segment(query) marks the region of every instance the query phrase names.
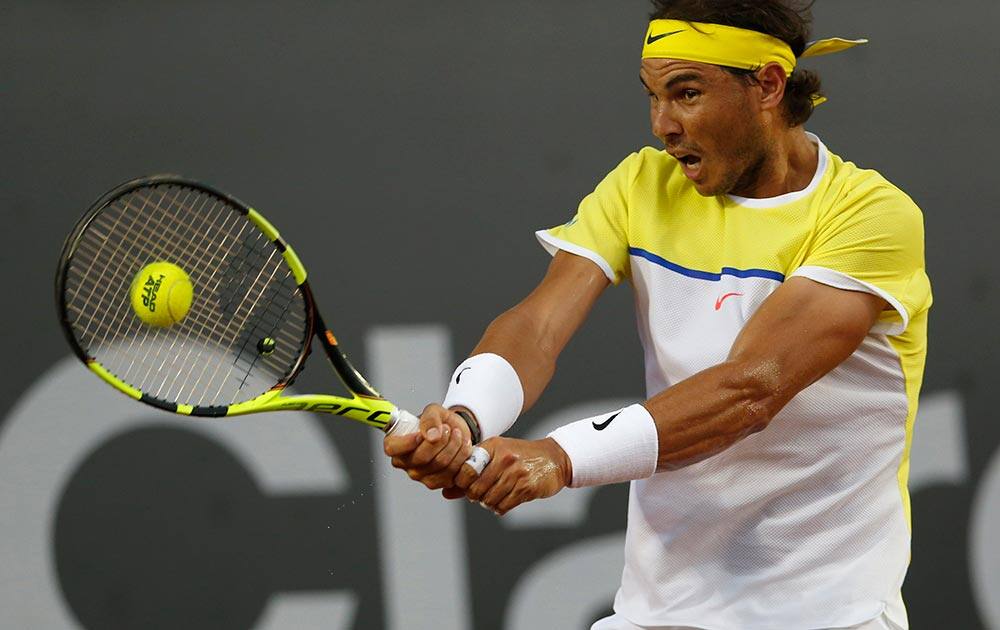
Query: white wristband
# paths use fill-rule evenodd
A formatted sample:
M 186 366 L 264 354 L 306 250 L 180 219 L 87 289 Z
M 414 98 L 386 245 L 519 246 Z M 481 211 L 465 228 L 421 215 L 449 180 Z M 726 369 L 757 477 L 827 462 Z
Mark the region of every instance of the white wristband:
M 520 379 L 512 366 L 501 356 L 490 353 L 483 353 L 471 357 L 458 366 L 452 376 L 448 390 L 442 403 L 444 407 L 463 406 L 469 409 L 475 416 L 480 428 L 482 440 L 503 434 L 514 422 L 522 410 L 524 395 Z
M 655 422 L 647 410 L 641 404 L 634 404 L 617 411 L 578 421 L 559 428 L 549 434 L 567 454 L 572 464 L 572 476 L 571 487 L 582 487 L 615 483 L 650 477 L 656 472 L 658 453 L 658 438 Z

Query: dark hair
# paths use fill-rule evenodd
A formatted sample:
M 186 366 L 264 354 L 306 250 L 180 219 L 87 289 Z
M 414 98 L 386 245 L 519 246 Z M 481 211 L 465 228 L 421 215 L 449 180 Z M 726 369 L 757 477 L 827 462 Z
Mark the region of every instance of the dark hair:
M 802 54 L 810 37 L 812 20 L 811 9 L 813 2 L 796 0 L 652 0 L 654 10 L 649 19 L 677 19 L 692 22 L 712 23 L 748 29 L 767 34 L 788 43 L 797 58 Z M 817 74 L 808 70 L 796 69 L 788 78 L 783 102 L 787 121 L 792 127 L 804 124 L 810 117 L 814 109 L 813 95 L 821 95 L 821 80 Z M 755 80 L 753 71 L 725 67 L 727 71 L 750 80 Z

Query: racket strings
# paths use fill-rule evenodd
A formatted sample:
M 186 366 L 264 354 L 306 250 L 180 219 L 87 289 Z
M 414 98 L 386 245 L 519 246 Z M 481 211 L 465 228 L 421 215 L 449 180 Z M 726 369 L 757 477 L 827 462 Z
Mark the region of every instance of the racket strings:
M 163 253 L 163 248 L 161 247 L 154 249 L 155 254 L 160 255 Z M 145 338 L 148 340 L 150 329 L 148 328 L 145 329 L 147 334 Z M 136 339 L 137 338 L 133 337 L 132 341 L 133 345 L 134 343 L 136 340 Z M 192 373 L 190 370 L 186 373 L 189 375 L 193 374 Z M 215 370 L 218 371 L 218 369 Z
M 260 272 L 255 279 L 255 282 L 248 287 L 245 293 L 241 296 L 240 303 L 247 306 L 247 313 L 241 313 L 239 306 L 235 309 L 230 309 L 228 313 L 223 313 L 233 318 L 230 325 L 226 327 L 227 336 L 232 336 L 234 332 L 233 328 L 235 327 L 237 331 L 245 326 L 252 310 L 256 307 L 261 295 L 266 291 L 267 286 L 259 286 L 259 279 L 267 264 L 274 261 L 276 254 L 276 250 L 260 233 L 255 230 L 250 230 L 248 235 L 251 235 L 255 242 L 251 243 L 247 241 L 242 242 L 243 252 L 237 259 L 238 260 L 245 258 L 250 254 L 260 250 L 261 246 L 265 246 L 270 250 L 266 260 L 259 256 L 257 262 L 249 261 L 251 268 L 255 266 L 260 268 Z M 201 379 L 205 374 L 207 365 L 203 363 L 203 369 L 197 380 L 193 383 L 193 388 L 197 389 L 202 386 Z M 231 374 L 235 366 L 239 364 L 240 359 L 242 356 L 242 348 L 245 348 L 246 344 L 241 344 L 241 352 L 237 354 L 232 366 L 230 368 L 229 373 Z M 271 274 L 267 279 L 273 282 L 274 274 L 279 267 L 273 263 L 271 267 Z M 213 374 L 217 375 L 222 367 L 222 362 L 217 362 L 214 369 Z M 228 286 L 241 286 L 246 285 L 245 280 L 241 281 L 238 280 L 234 285 L 231 280 Z M 225 251 L 224 258 L 229 258 L 232 252 L 233 248 L 232 246 Z M 241 230 L 240 234 L 233 240 L 234 244 L 241 242 L 240 235 L 244 232 Z M 218 333 L 218 319 L 213 326 L 213 332 Z M 276 315 L 276 317 L 284 313 L 286 309 L 282 308 Z M 231 351 L 236 344 L 231 344 L 226 350 Z M 242 384 L 246 382 L 246 376 L 243 377 Z M 251 297 L 256 293 L 256 297 L 251 301 Z M 190 376 L 192 372 L 188 371 L 186 375 Z M 290 272 L 286 272 L 286 276 L 290 276 Z M 256 361 L 251 360 L 251 365 Z M 248 267 L 244 263 L 243 268 Z M 219 269 L 216 265 L 213 269 Z M 247 334 L 253 331 L 247 330 Z M 201 402 L 205 402 L 202 396 Z M 218 286 L 214 287 L 217 291 Z M 291 291 L 288 296 L 291 297 Z M 247 368 L 248 374 L 250 368 Z M 252 249 L 255 245 L 256 249 Z
M 107 296 L 114 297 L 116 292 L 111 292 L 108 288 L 118 285 L 129 280 L 127 274 L 120 274 L 117 278 L 107 278 L 111 283 L 105 282 L 103 286 L 106 293 L 95 301 L 92 297 L 89 301 L 94 310 L 105 313 L 100 320 L 92 319 L 89 324 L 97 323 L 95 328 L 104 329 L 104 334 L 98 339 L 92 339 L 96 343 L 104 343 L 108 341 L 109 336 L 116 338 L 120 336 L 123 326 L 132 319 L 121 315 L 130 312 L 128 295 L 118 292 L 118 304 L 105 303 L 103 298 Z M 213 327 L 213 332 L 217 332 L 217 323 L 213 326 L 211 322 L 199 316 L 199 310 L 196 306 L 187 319 L 193 323 L 198 323 L 205 327 Z M 158 247 L 153 250 L 145 249 L 138 251 L 134 248 L 127 253 L 133 255 L 138 254 L 148 258 L 155 258 L 164 254 L 163 247 Z M 96 255 L 100 251 L 87 246 L 87 239 L 83 238 L 79 249 L 90 252 Z M 80 335 L 86 339 L 88 332 L 97 332 L 89 330 L 89 325 Z M 195 271 L 195 283 L 200 281 L 207 285 L 211 284 L 198 277 Z M 138 338 L 131 336 L 130 351 Z M 142 339 L 147 340 L 151 329 L 147 327 L 143 330 L 148 334 Z M 129 236 L 134 239 L 136 235 L 135 230 L 129 230 Z M 238 216 L 228 210 L 224 210 L 227 215 Z M 96 227 L 100 225 L 100 216 L 95 222 Z M 116 249 L 113 254 L 121 254 L 120 249 Z
M 106 205 L 78 239 L 67 272 L 64 299 L 72 330 L 83 350 L 126 382 L 159 399 L 197 405 L 224 405 L 254 398 L 288 376 L 304 349 L 308 324 L 304 299 L 291 272 L 277 248 L 245 216 L 225 200 L 198 189 L 180 185 L 164 184 L 136 189 Z M 178 265 L 187 273 L 195 290 L 191 306 L 183 321 L 165 329 L 146 325 L 132 312 L 129 291 L 133 278 L 144 265 L 161 259 Z M 273 352 L 260 352 L 257 344 L 264 339 L 273 340 Z
M 118 305 L 113 308 L 108 304 L 98 303 L 92 305 L 97 312 L 103 311 L 106 315 L 98 322 L 105 325 L 110 315 L 111 320 L 119 322 L 116 330 L 120 333 L 123 324 L 131 319 L 123 319 L 121 315 L 123 310 L 128 310 L 128 295 L 118 292 L 120 297 Z M 131 335 L 129 345 L 126 351 L 133 359 L 129 367 L 124 373 L 126 377 L 131 376 L 131 369 L 134 365 L 134 348 L 136 341 L 148 342 L 151 329 L 146 327 L 141 336 Z M 131 255 L 135 255 L 138 249 L 134 246 L 141 242 L 135 239 L 136 233 L 134 226 L 138 215 L 133 215 L 133 227 L 128 228 L 127 233 L 132 239 L 133 247 L 126 252 Z M 115 295 L 108 290 L 110 287 L 119 286 L 128 280 L 127 276 L 107 279 L 112 281 L 104 283 L 105 292 L 109 295 Z M 148 257 L 162 257 L 164 250 L 162 243 L 153 248 L 143 248 L 142 252 Z M 111 250 L 112 259 L 122 252 L 119 241 L 118 245 Z M 108 332 L 102 337 L 106 340 Z M 145 209 L 145 203 L 139 210 Z
M 105 309 L 105 316 L 98 320 L 93 320 L 99 325 L 118 322 L 116 330 L 120 330 L 129 320 L 121 316 L 130 310 L 129 295 L 111 290 L 114 284 L 104 284 L 105 294 L 99 300 L 88 299 L 88 303 L 98 309 Z M 148 240 L 155 230 L 150 223 L 148 229 L 130 227 L 125 229 L 125 233 L 135 246 L 123 253 L 131 256 L 139 255 L 154 259 L 165 254 L 165 250 L 161 243 L 152 249 L 139 247 L 139 237 Z M 90 238 L 101 226 L 103 215 L 94 220 L 93 228 L 80 241 L 79 248 L 98 256 L 101 252 L 101 247 L 106 237 L 94 247 L 89 245 L 87 241 L 93 241 L 97 238 Z M 129 208 L 137 213 L 143 212 L 146 206 L 136 207 L 125 201 Z M 168 228 L 164 232 L 170 234 L 177 240 L 185 238 Z M 239 216 L 222 206 L 220 211 L 226 213 L 227 218 Z M 113 278 L 120 281 L 129 279 L 127 270 L 123 270 L 121 277 Z M 103 297 L 111 299 L 117 298 L 117 304 L 105 303 Z M 117 248 L 111 254 L 112 259 L 124 252 Z M 203 258 L 203 262 L 220 263 L 224 261 Z M 84 330 L 82 334 L 86 335 L 89 330 Z M 195 269 L 192 273 L 197 274 L 199 270 Z M 101 340 L 106 341 L 107 333 Z M 196 309 L 193 317 L 197 317 Z

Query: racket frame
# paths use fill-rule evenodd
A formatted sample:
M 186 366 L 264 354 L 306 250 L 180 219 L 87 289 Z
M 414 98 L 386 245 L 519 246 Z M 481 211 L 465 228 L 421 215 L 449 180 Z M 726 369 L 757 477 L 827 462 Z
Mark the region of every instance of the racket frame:
M 96 200 L 65 239 L 57 270 L 55 285 L 56 304 L 62 330 L 76 356 L 94 373 L 112 387 L 132 398 L 155 407 L 179 414 L 200 417 L 225 417 L 273 411 L 305 411 L 325 413 L 341 416 L 393 433 L 403 424 L 412 424 L 416 419 L 381 396 L 351 363 L 340 348 L 335 336 L 323 322 L 308 283 L 306 270 L 297 255 L 271 223 L 258 212 L 235 197 L 206 184 L 171 173 L 138 178 L 121 184 Z M 170 184 L 187 186 L 220 198 L 246 216 L 276 247 L 292 271 L 306 306 L 306 335 L 302 350 L 287 374 L 268 391 L 252 399 L 230 405 L 198 406 L 162 400 L 142 391 L 118 378 L 83 349 L 73 333 L 64 297 L 70 261 L 75 253 L 80 239 L 90 225 L 110 203 L 136 188 Z M 351 398 L 325 394 L 285 395 L 285 391 L 303 369 L 311 350 L 313 336 L 318 338 L 332 367 L 351 394 Z

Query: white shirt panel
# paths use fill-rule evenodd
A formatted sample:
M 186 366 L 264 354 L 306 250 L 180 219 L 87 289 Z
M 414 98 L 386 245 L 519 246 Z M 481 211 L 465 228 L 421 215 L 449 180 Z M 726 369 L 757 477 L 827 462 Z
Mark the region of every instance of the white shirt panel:
M 794 398 L 772 421 L 767 429 L 698 464 L 631 483 L 624 579 L 614 609 L 639 625 L 685 625 L 713 629 L 804 629 L 855 625 L 878 616 L 897 596 L 908 563 L 909 537 L 896 476 L 903 452 L 908 405 L 899 358 L 883 334 L 871 333 L 849 359 Z M 644 252 L 633 252 L 631 260 L 641 340 L 645 349 L 648 396 L 725 359 L 737 335 L 762 302 L 779 286 L 784 277 L 765 270 L 736 270 L 712 275 L 682 268 Z

